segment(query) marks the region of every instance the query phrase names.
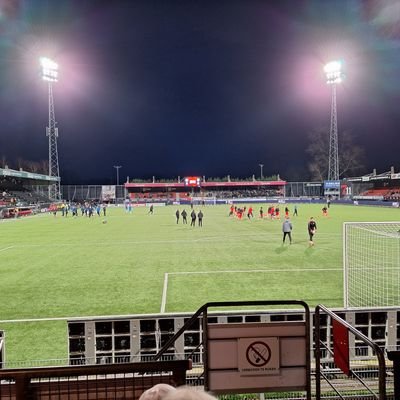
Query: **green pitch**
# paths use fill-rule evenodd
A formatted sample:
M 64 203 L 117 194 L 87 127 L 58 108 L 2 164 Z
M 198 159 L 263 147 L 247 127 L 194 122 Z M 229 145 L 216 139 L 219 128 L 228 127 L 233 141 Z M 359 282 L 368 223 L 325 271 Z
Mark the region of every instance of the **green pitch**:
M 176 224 L 175 211 L 183 206 L 155 207 L 154 214 L 149 216 L 147 208 L 135 208 L 132 214 L 126 214 L 122 208 L 109 208 L 107 217 L 79 218 L 44 215 L 12 221 L 0 221 L 0 328 L 6 331 L 6 361 L 67 358 L 67 331 L 65 321 L 39 322 L 4 322 L 37 318 L 72 317 L 170 312 L 192 312 L 206 302 L 213 301 L 293 299 L 306 301 L 311 306 L 322 303 L 330 307 L 343 307 L 342 248 L 342 222 L 347 221 L 396 221 L 400 210 L 390 209 L 331 205 L 328 218 L 322 218 L 321 205 L 308 205 L 298 204 L 299 217 L 292 217 L 293 229 L 293 244 L 282 245 L 282 221 L 261 220 L 258 215 L 259 205 L 254 207 L 254 219 L 248 220 L 246 216 L 241 221 L 229 216 L 229 206 L 208 206 L 203 208 L 204 218 L 203 227 L 190 228 L 190 217 L 187 225 Z M 315 247 L 308 247 L 307 221 L 311 215 L 316 218 L 318 228 L 315 238 Z

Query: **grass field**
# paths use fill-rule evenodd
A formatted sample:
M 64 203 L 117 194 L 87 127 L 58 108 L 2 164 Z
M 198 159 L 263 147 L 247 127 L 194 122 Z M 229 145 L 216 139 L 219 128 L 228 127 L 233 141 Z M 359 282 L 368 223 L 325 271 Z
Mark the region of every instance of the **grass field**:
M 109 208 L 105 224 L 102 218 L 76 218 L 46 215 L 10 221 L 0 221 L 0 328 L 6 331 L 7 361 L 63 358 L 67 358 L 67 333 L 65 321 L 50 322 L 8 322 L 38 318 L 71 317 L 193 311 L 206 302 L 211 301 L 292 299 L 303 300 L 314 306 L 319 303 L 332 307 L 343 305 L 342 274 L 342 222 L 347 221 L 398 221 L 399 209 L 332 205 L 327 219 L 321 216 L 322 205 L 302 205 L 298 206 L 299 216 L 293 218 L 293 244 L 282 245 L 281 221 L 262 220 L 258 218 L 258 205 L 253 220 L 228 218 L 228 206 L 210 206 L 204 208 L 204 226 L 192 228 L 188 225 L 176 224 L 175 215 L 176 207 L 155 207 L 154 215 L 147 215 L 147 208 L 135 208 L 132 214 L 126 214 L 122 208 Z M 316 217 L 318 228 L 313 249 L 308 247 L 307 223 L 310 216 Z

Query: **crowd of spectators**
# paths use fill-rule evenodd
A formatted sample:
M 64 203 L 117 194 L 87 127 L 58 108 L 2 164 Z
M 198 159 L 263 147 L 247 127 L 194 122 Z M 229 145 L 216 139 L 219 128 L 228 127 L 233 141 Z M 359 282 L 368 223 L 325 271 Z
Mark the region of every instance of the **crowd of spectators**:
M 189 199 L 193 197 L 215 198 L 220 199 L 245 198 L 254 198 L 277 197 L 282 197 L 284 194 L 284 189 L 260 188 L 262 189 L 254 189 L 222 190 L 213 190 L 190 193 L 191 192 L 157 192 L 135 193 L 131 193 L 131 197 L 132 201 L 160 200 L 161 201 L 169 200 L 174 201 L 180 199 Z
M 264 189 L 245 189 L 230 191 L 212 191 L 208 192 L 208 197 L 215 197 L 219 199 L 243 198 L 271 197 L 282 197 L 284 194 L 284 190 L 278 189 L 262 188 Z

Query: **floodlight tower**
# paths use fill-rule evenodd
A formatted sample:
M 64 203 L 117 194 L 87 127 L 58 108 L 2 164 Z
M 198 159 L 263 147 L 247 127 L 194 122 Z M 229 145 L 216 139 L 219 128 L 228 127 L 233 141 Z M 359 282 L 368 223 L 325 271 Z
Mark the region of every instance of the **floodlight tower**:
M 260 163 L 259 165 L 260 167 L 260 177 L 262 181 L 263 178 L 263 166 L 265 165 Z
M 328 180 L 339 180 L 339 166 L 338 143 L 337 116 L 336 93 L 336 87 L 338 83 L 342 82 L 343 78 L 342 63 L 341 61 L 332 61 L 325 65 L 324 70 L 327 80 L 327 84 L 331 85 L 332 89 L 331 112 L 330 137 L 329 142 L 329 150 L 328 173 Z
M 46 57 L 40 58 L 40 63 L 42 70 L 42 79 L 48 82 L 49 123 L 46 129 L 46 134 L 49 138 L 49 176 L 52 177 L 57 178 L 57 181 L 53 182 L 49 185 L 49 198 L 54 201 L 61 200 L 58 155 L 57 145 L 58 131 L 56 124 L 54 106 L 53 92 L 52 83 L 58 81 L 58 64 Z
M 119 169 L 123 167 L 120 165 L 115 165 L 113 166 L 116 170 L 117 182 L 117 187 L 119 184 Z

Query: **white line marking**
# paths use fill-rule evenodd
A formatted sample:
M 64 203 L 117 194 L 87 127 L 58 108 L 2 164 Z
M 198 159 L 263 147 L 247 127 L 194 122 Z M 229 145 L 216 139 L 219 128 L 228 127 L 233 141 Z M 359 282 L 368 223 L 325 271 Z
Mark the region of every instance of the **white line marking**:
M 209 237 L 197 239 L 189 239 L 167 240 L 159 240 L 137 241 L 119 241 L 103 243 L 104 242 L 85 242 L 84 246 L 99 246 L 103 247 L 108 246 L 133 245 L 159 244 L 168 243 L 193 243 L 212 240 L 214 241 L 219 238 L 220 240 L 233 239 L 240 238 L 240 236 L 234 236 L 230 237 Z M 14 246 L 29 248 L 34 247 L 45 247 L 49 248 L 78 246 L 82 243 L 72 242 L 70 243 L 59 243 L 37 244 L 27 244 L 21 243 Z M 259 237 L 261 235 L 250 235 Z M 268 236 L 268 234 L 263 234 L 263 236 Z
M 30 220 L 36 218 L 40 218 L 46 215 L 42 214 L 36 214 L 34 215 L 26 216 L 15 218 L 4 218 L 0 219 L 0 222 L 3 223 L 10 223 L 14 222 Z
M 161 304 L 160 313 L 164 314 L 166 309 L 166 301 L 167 297 L 168 283 L 169 275 L 182 275 L 205 274 L 210 274 L 233 273 L 260 273 L 283 272 L 305 272 L 316 271 L 320 272 L 331 271 L 343 271 L 343 268 L 303 268 L 299 269 L 285 269 L 263 270 L 234 270 L 212 271 L 193 271 L 183 272 L 185 271 L 177 272 L 164 273 L 164 282 L 163 287 Z
M 168 287 L 168 273 L 165 273 L 164 276 L 164 280 L 162 296 L 161 306 L 160 313 L 165 313 L 166 304 L 166 300 Z
M 170 244 L 179 243 L 194 243 L 211 241 L 224 241 L 235 240 L 240 239 L 244 237 L 253 237 L 260 240 L 264 237 L 276 237 L 275 233 L 264 232 L 266 233 L 255 233 L 242 235 L 220 236 L 213 236 L 194 239 L 159 240 L 126 241 L 105 242 L 85 242 L 84 246 L 99 246 L 103 247 L 108 246 L 133 245 L 159 244 L 172 243 Z M 68 243 L 29 244 L 19 243 L 14 246 L 30 248 L 31 247 L 44 247 L 51 248 L 77 246 L 83 245 L 79 242 L 72 242 Z M 330 234 L 329 237 L 335 236 L 334 234 Z M 324 236 L 323 234 L 318 236 Z
M 329 268 L 325 269 L 321 268 L 311 268 L 307 269 L 288 269 L 266 270 L 232 270 L 218 271 L 176 272 L 164 273 L 164 281 L 162 297 L 161 313 L 165 313 L 168 284 L 169 275 L 213 274 L 220 273 L 249 273 L 253 272 L 257 273 L 282 272 L 292 272 L 321 271 L 342 271 L 342 268 Z M 40 318 L 32 318 L 8 320 L 0 320 L 0 323 L 9 323 L 32 322 L 61 321 L 71 320 L 75 321 L 82 320 L 80 321 L 98 319 L 111 319 L 132 318 L 132 315 L 104 315 L 102 316 L 76 316 L 62 317 Z M 155 316 L 158 314 L 141 314 L 134 317 L 141 318 L 148 316 Z M 173 313 L 176 314 L 187 314 L 185 313 Z
M 77 321 L 81 321 L 105 319 L 109 320 L 112 319 L 130 319 L 134 318 L 136 319 L 140 318 L 149 317 L 155 318 L 158 314 L 132 314 L 110 315 L 88 316 L 74 316 L 54 317 L 32 318 L 19 319 L 5 320 L 0 320 L 0 323 L 8 323 L 41 322 L 64 321 L 70 320 L 75 322 Z M 173 313 L 176 314 L 181 314 L 179 313 Z
M 1 249 L 0 248 L 0 252 L 2 252 L 13 248 L 16 246 L 8 246 L 8 247 Z
M 326 271 L 343 271 L 343 268 L 307 268 L 303 269 L 281 269 L 259 270 L 232 270 L 210 271 L 194 271 L 182 272 L 184 271 L 178 272 L 170 272 L 169 275 L 174 275 L 207 274 L 230 273 L 260 273 L 283 272 L 302 272 L 319 271 L 317 272 Z

